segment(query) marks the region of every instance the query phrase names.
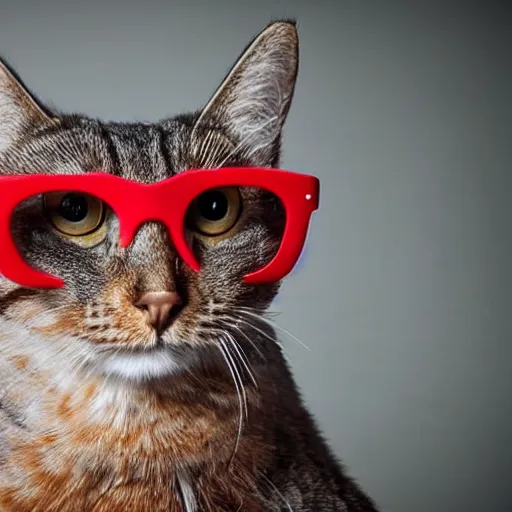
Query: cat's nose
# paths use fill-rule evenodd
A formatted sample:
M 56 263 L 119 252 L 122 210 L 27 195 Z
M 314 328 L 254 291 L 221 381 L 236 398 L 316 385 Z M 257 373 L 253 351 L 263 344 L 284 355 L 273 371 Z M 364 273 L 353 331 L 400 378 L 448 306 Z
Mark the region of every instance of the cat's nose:
M 182 301 L 177 292 L 167 292 L 163 291 L 159 292 L 151 291 L 142 294 L 135 304 L 135 306 L 146 311 L 147 311 L 148 321 L 153 327 L 159 331 L 162 331 L 167 325 L 174 310 L 182 304 Z

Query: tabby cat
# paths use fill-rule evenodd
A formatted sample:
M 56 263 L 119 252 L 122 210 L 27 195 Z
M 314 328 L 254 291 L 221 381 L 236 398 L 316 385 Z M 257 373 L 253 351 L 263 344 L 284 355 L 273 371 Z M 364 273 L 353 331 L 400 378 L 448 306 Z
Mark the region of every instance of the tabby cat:
M 187 236 L 203 266 L 198 274 L 180 262 L 165 227 L 152 221 L 143 225 L 128 248 L 118 246 L 118 222 L 108 207 L 92 196 L 37 195 L 18 207 L 12 223 L 17 245 L 30 265 L 65 279 L 66 287 L 59 289 L 28 289 L 0 277 L 0 510 L 20 512 L 209 511 L 376 511 L 375 505 L 337 463 L 304 406 L 282 354 L 266 311 L 280 284 L 245 285 L 240 276 L 270 260 L 277 250 L 285 218 L 279 200 L 250 188 L 225 192 L 223 201 L 230 207 L 219 215 L 208 202 L 193 207 L 187 222 Z M 194 168 L 233 166 L 275 167 L 279 164 L 281 133 L 291 103 L 298 69 L 298 41 L 295 23 L 287 20 L 271 23 L 250 44 L 202 111 L 152 123 L 116 123 L 50 111 L 34 98 L 6 65 L 0 65 L 0 174 L 75 174 L 99 170 L 148 184 Z M 76 218 L 77 208 L 86 214 Z

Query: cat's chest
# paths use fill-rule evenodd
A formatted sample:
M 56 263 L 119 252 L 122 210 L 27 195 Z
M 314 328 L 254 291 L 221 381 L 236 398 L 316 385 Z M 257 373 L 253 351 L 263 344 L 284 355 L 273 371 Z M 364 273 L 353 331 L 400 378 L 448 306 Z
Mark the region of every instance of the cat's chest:
M 249 510 L 255 512 L 267 510 L 258 488 L 258 471 L 255 465 L 238 459 L 232 467 L 222 463 L 216 468 L 200 462 L 195 468 L 177 470 L 175 461 L 170 457 L 151 455 L 152 448 L 148 447 L 148 457 L 128 450 L 124 456 L 115 457 L 109 454 L 110 462 L 91 459 L 88 466 L 80 458 L 79 452 L 72 449 L 66 454 L 51 451 L 56 439 L 50 435 L 35 441 L 22 443 L 12 451 L 10 461 L 0 469 L 0 512 L 79 512 L 124 512 L 128 510 L 135 512 L 198 512 L 204 510 L 229 511 Z
M 242 438 L 232 465 L 227 464 L 232 454 L 236 433 L 236 416 L 228 409 L 224 411 L 207 408 L 201 405 L 166 400 L 153 395 L 134 396 L 121 388 L 105 388 L 92 381 L 69 392 L 50 388 L 45 391 L 39 404 L 40 423 L 36 431 L 22 438 L 10 437 L 9 455 L 0 468 L 0 511 L 74 511 L 79 510 L 110 511 L 141 510 L 187 512 L 197 510 L 237 510 L 245 500 L 253 501 L 252 510 L 259 509 L 257 488 L 258 462 L 264 461 L 258 442 L 250 438 Z

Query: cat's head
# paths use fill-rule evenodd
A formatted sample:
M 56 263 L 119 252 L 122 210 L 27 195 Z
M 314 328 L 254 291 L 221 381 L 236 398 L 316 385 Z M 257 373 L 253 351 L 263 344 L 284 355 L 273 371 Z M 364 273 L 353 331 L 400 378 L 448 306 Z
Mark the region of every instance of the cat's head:
M 225 330 L 235 332 L 251 320 L 249 311 L 265 309 L 276 294 L 279 284 L 244 285 L 242 276 L 269 261 L 278 249 L 284 221 L 281 206 L 273 197 L 253 189 L 231 189 L 223 196 L 232 209 L 219 220 L 208 215 L 209 204 L 196 204 L 190 214 L 188 236 L 201 263 L 201 273 L 195 273 L 181 263 L 165 228 L 153 222 L 143 225 L 128 248 L 118 246 L 118 221 L 105 204 L 85 196 L 71 198 L 53 194 L 35 197 L 18 207 L 13 225 L 17 245 L 31 265 L 64 279 L 66 287 L 56 290 L 22 288 L 0 276 L 0 320 L 30 331 L 47 344 L 56 344 L 73 354 L 73 360 L 101 371 L 136 378 L 168 374 L 193 362 L 204 347 L 220 348 Z M 276 167 L 279 161 L 281 133 L 293 96 L 298 64 L 298 42 L 294 22 L 273 22 L 249 45 L 203 110 L 152 124 L 106 123 L 83 116 L 54 114 L 42 107 L 5 66 L 0 65 L 0 175 L 41 173 L 72 174 L 102 171 L 149 184 L 193 168 L 217 168 L 223 166 L 247 166 Z M 146 292 L 167 292 L 166 297 L 180 297 L 182 304 L 174 304 L 170 314 L 158 328 L 148 322 L 152 305 L 139 303 Z M 69 222 L 69 215 L 86 204 L 87 215 L 79 222 Z

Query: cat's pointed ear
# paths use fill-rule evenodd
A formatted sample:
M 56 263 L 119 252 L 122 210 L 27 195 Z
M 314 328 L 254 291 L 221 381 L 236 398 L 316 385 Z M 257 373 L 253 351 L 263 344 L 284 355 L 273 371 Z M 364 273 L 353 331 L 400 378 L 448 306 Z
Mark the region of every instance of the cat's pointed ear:
M 29 127 L 51 122 L 51 119 L 38 104 L 35 98 L 32 96 L 6 64 L 0 60 L 0 154 L 4 153 Z
M 251 159 L 262 165 L 273 165 L 278 152 L 282 128 L 287 116 L 293 96 L 298 69 L 298 37 L 295 23 L 291 21 L 280 21 L 271 24 L 256 37 L 243 53 L 201 113 L 195 127 L 203 125 L 220 125 L 233 139 L 233 143 L 239 146 L 239 155 L 244 159 Z

